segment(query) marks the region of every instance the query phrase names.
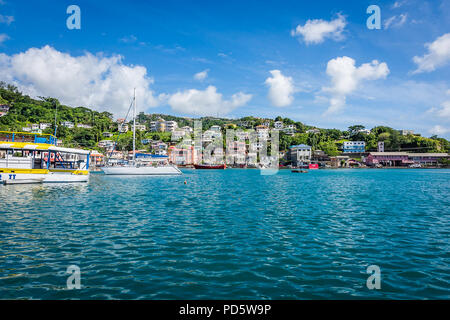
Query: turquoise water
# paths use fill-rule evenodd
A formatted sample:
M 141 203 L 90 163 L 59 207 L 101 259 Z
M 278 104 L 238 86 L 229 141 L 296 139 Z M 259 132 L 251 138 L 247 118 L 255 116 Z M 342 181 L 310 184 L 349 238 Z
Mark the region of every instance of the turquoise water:
M 258 170 L 185 170 L 182 177 L 118 177 L 93 174 L 88 184 L 0 186 L 0 298 L 59 299 L 63 298 L 102 299 L 337 299 L 367 298 L 412 299 L 450 299 L 449 237 L 450 227 L 450 170 L 351 170 L 317 170 L 301 175 L 286 170 L 272 176 L 261 176 Z M 381 290 L 369 290 L 366 286 L 368 265 L 378 265 L 381 270 Z M 66 268 L 74 263 L 81 269 L 81 289 L 68 290 Z

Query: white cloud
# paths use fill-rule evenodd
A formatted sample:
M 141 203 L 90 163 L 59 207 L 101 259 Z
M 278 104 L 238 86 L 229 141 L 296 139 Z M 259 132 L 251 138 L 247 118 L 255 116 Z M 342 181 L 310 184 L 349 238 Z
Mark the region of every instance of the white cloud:
M 131 36 L 126 36 L 118 40 L 121 42 L 126 43 L 133 43 L 137 41 L 137 37 L 133 35 L 129 35 Z
M 122 57 L 118 55 L 105 57 L 100 54 L 94 55 L 88 52 L 81 56 L 76 57 L 59 51 L 49 46 L 45 46 L 41 48 L 31 48 L 24 52 L 12 55 L 0 54 L 0 72 L 4 81 L 15 84 L 25 93 L 34 96 L 49 96 L 57 98 L 64 104 L 75 106 L 83 106 L 95 108 L 101 111 L 108 111 L 118 116 L 123 116 L 128 108 L 133 91 L 136 87 L 138 107 L 141 110 L 158 105 L 158 99 L 153 96 L 150 86 L 153 82 L 152 78 L 148 77 L 146 68 L 142 66 L 127 66 L 122 63 Z
M 8 25 L 10 25 L 13 21 L 14 23 L 14 18 L 13 16 L 9 16 L 3 15 L 0 14 L 0 23 L 4 23 Z
M 393 9 L 399 8 L 405 4 L 407 2 L 405 1 L 396 1 L 392 6 Z
M 418 66 L 414 73 L 430 72 L 435 70 L 436 68 L 444 66 L 450 62 L 450 32 L 437 38 L 434 42 L 425 44 L 428 49 L 428 53 L 421 57 L 417 56 L 414 57 L 413 60 Z
M 336 19 L 329 21 L 324 20 L 320 19 L 308 20 L 304 26 L 298 25 L 295 30 L 290 31 L 292 36 L 302 36 L 306 44 L 316 44 L 321 43 L 327 38 L 329 38 L 337 41 L 343 39 L 342 33 L 347 23 L 345 17 L 339 14 Z
M 265 82 L 266 85 L 269 86 L 269 91 L 268 96 L 271 104 L 278 107 L 282 107 L 290 105 L 294 101 L 293 95 L 294 91 L 295 91 L 292 78 L 290 77 L 283 76 L 280 70 L 272 70 L 270 72 L 272 76 L 267 78 Z
M 332 87 L 324 88 L 322 90 L 331 93 L 330 104 L 327 113 L 333 113 L 338 111 L 345 106 L 346 96 L 356 90 L 361 81 L 366 80 L 374 80 L 386 77 L 389 73 L 389 69 L 386 63 L 380 63 L 376 60 L 374 60 L 370 63 L 365 63 L 358 67 L 355 66 L 355 60 L 349 57 L 344 56 L 333 59 L 328 62 L 326 72 L 331 79 Z
M 405 24 L 407 20 L 407 14 L 400 14 L 399 16 L 395 15 L 385 20 L 384 24 L 384 28 L 386 29 L 388 29 L 391 27 L 399 27 Z
M 199 72 L 194 75 L 194 79 L 197 80 L 202 81 L 207 78 L 209 70 L 210 69 L 206 69 L 206 70 Z
M 11 38 L 6 34 L 0 34 L 0 44 L 1 44 L 7 40 Z
M 187 114 L 203 116 L 210 115 L 210 116 L 223 115 L 227 114 L 236 108 L 245 105 L 252 97 L 252 95 L 240 92 L 231 96 L 231 100 L 224 100 L 221 93 L 218 93 L 216 87 L 212 86 L 209 86 L 204 90 L 191 89 L 176 93 L 170 96 L 167 103 L 176 111 Z
M 432 134 L 440 136 L 444 135 L 449 132 L 450 132 L 450 129 L 446 128 L 443 127 L 439 125 L 435 125 L 428 131 Z
M 440 108 L 433 107 L 426 112 L 433 114 L 434 114 L 442 118 L 444 118 L 448 120 L 450 120 L 450 100 L 449 100 L 442 102 Z M 447 90 L 446 93 L 449 97 L 450 95 L 450 90 Z

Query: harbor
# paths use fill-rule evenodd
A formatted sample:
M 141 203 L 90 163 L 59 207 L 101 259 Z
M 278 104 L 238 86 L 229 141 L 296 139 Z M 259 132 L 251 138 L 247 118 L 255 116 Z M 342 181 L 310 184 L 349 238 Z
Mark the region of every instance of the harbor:
M 444 299 L 448 298 L 447 239 L 450 219 L 446 210 L 450 205 L 448 194 L 450 169 L 402 169 L 379 170 L 368 169 L 312 170 L 306 174 L 292 174 L 288 169 L 271 176 L 260 175 L 259 170 L 228 169 L 224 170 L 206 170 L 182 169 L 184 175 L 162 177 L 110 176 L 92 172 L 88 183 L 70 184 L 10 185 L 0 186 L 2 245 L 0 290 L 2 298 L 15 299 L 203 299 L 211 297 L 218 299 L 361 299 Z M 367 290 L 366 285 L 366 267 L 373 264 L 379 265 L 383 273 L 382 290 Z M 81 290 L 66 290 L 66 267 L 73 264 L 78 265 L 81 271 Z

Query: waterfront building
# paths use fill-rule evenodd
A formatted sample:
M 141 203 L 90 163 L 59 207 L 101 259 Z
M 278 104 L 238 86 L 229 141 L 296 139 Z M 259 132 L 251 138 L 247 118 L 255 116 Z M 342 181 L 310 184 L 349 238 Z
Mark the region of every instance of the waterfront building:
M 227 144 L 226 153 L 227 164 L 245 164 L 246 158 L 246 143 L 243 141 L 233 141 Z
M 364 153 L 365 151 L 365 142 L 363 141 L 345 141 L 343 144 L 343 152 L 346 153 Z
M 93 150 L 90 153 L 90 162 L 91 166 L 96 167 L 100 166 L 105 164 L 105 156 L 97 151 Z
M 415 163 L 420 164 L 426 166 L 436 166 L 439 162 L 439 160 L 444 159 L 449 159 L 450 157 L 448 153 L 409 153 L 408 158 Z
M 383 165 L 384 166 L 405 166 L 413 163 L 409 158 L 409 154 L 406 152 L 370 152 L 368 156 L 365 159 L 365 163 L 369 166 Z
M 299 144 L 301 145 L 294 145 L 289 148 L 288 157 L 288 158 L 292 163 L 294 166 L 298 166 L 303 164 L 308 163 L 311 161 L 311 146 L 310 146 L 303 144 Z
M 69 121 L 65 121 L 61 123 L 62 126 L 70 129 L 74 128 L 74 123 Z
M 349 156 L 331 156 L 330 159 L 331 166 L 335 168 L 345 167 L 349 167 L 349 160 L 350 160 Z
M 179 148 L 175 146 L 170 146 L 167 151 L 168 155 L 169 162 L 178 165 L 187 165 L 200 163 L 199 162 L 197 149 L 192 146 L 182 147 L 184 148 Z
M 325 164 L 325 162 L 329 162 L 330 160 L 330 158 L 324 151 L 320 150 L 314 150 L 312 156 L 312 160 L 320 163 Z

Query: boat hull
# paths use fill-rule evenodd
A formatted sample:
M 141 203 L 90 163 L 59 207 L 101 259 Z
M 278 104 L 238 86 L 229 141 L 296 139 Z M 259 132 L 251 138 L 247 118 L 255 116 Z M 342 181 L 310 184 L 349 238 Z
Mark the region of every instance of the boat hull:
M 51 172 L 46 174 L 40 174 L 18 173 L 2 173 L 0 177 L 0 181 L 5 184 L 20 184 L 37 183 L 38 180 L 40 184 L 41 183 L 60 183 L 83 182 L 89 182 L 89 174 L 82 175 L 67 173 L 53 173 Z
M 114 167 L 103 167 L 102 170 L 106 175 L 153 175 L 157 176 L 166 175 L 181 175 L 182 173 L 177 167 L 173 166 L 149 167 L 126 167 L 116 166 Z
M 194 165 L 195 169 L 225 169 L 226 167 L 226 165 L 225 164 L 217 165 L 204 165 L 196 164 L 198 165 Z

